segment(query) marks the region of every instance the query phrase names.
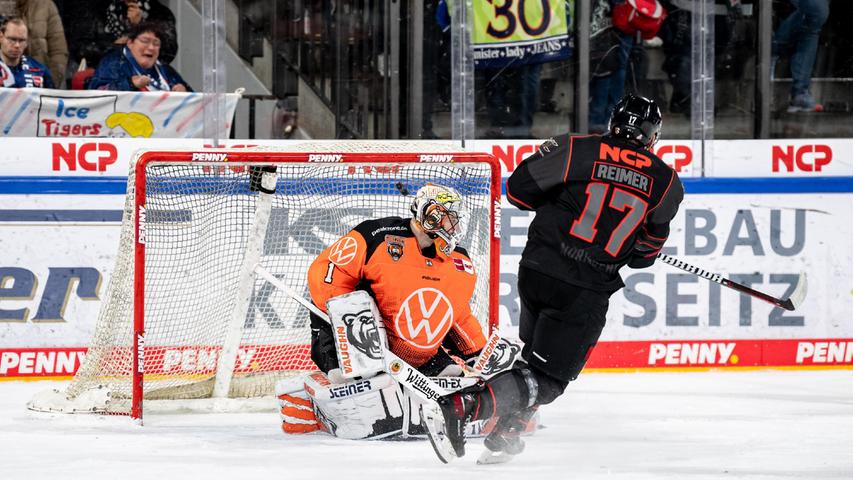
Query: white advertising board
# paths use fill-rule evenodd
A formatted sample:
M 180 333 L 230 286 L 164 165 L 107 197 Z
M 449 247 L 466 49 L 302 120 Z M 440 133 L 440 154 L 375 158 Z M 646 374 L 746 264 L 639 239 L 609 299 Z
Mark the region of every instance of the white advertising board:
M 791 160 L 791 172 L 780 159 L 774 172 L 773 149 L 787 142 L 795 153 L 803 145 L 795 141 L 715 142 L 714 154 L 741 160 L 713 161 L 718 178 L 699 179 L 689 142 L 660 146 L 681 169 L 688 192 L 673 225 L 665 253 L 779 298 L 790 294 L 793 279 L 803 270 L 809 277 L 809 294 L 803 307 L 791 313 L 663 264 L 644 270 L 622 269 L 627 287 L 613 296 L 607 325 L 596 353 L 610 347 L 638 350 L 633 358 L 624 350 L 607 354 L 617 362 L 590 359 L 591 365 L 603 368 L 691 365 L 691 352 L 707 347 L 720 354 L 719 365 L 853 365 L 853 292 L 850 281 L 853 259 L 849 246 L 853 231 L 848 215 L 853 207 L 853 186 L 847 177 L 853 170 L 844 152 L 853 151 L 853 144 L 843 139 L 826 143 L 832 152 L 829 162 L 807 155 Z M 66 140 L 6 138 L 0 151 L 0 222 L 0 350 L 0 377 L 13 371 L 26 354 L 9 350 L 87 346 L 115 259 L 128 159 L 137 148 L 152 147 L 153 140 L 126 139 Z M 508 334 L 514 335 L 518 316 L 517 265 L 526 240 L 526 230 L 532 214 L 515 209 L 504 200 L 502 214 L 500 323 Z M 473 147 L 497 155 L 507 173 L 535 149 L 535 142 L 475 142 Z M 804 194 L 788 192 L 787 176 L 810 182 L 809 177 L 834 177 L 843 188 L 825 193 L 815 181 Z M 157 148 L 202 147 L 201 140 L 157 140 Z M 745 163 L 750 151 L 769 150 L 763 159 Z M 41 182 L 53 187 L 25 194 L 31 182 Z M 114 180 L 105 193 L 86 182 L 104 183 L 98 179 Z M 749 175 L 780 178 L 762 180 L 736 178 Z M 773 361 L 774 352 L 783 351 L 786 357 Z M 249 142 L 231 141 L 228 146 Z M 728 182 L 723 188 L 717 180 Z
M 689 141 L 663 141 L 654 147 L 655 153 L 679 172 L 680 177 L 701 177 L 703 169 L 705 177 L 817 177 L 853 175 L 853 146 L 853 140 L 841 139 L 824 140 L 720 140 L 709 142 L 705 147 L 707 155 L 703 166 L 699 145 Z M 181 148 L 198 148 L 206 145 L 203 139 L 159 138 L 155 140 L 140 138 L 85 138 L 51 139 L 17 138 L 3 138 L 3 147 L 0 151 L 0 176 L 126 176 L 128 163 L 135 151 L 144 148 L 170 149 Z M 474 140 L 466 144 L 468 150 L 490 153 L 500 160 L 504 175 L 509 175 L 524 158 L 533 153 L 541 142 L 537 140 Z M 228 147 L 263 145 L 275 145 L 283 148 L 308 141 L 244 140 L 223 140 L 222 145 Z

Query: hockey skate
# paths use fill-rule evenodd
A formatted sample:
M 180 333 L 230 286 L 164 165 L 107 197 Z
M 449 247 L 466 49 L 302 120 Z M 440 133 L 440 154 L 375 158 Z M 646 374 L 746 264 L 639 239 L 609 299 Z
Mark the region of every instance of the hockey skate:
M 421 424 L 425 427 L 428 437 L 434 451 L 441 462 L 448 463 L 455 457 L 454 449 L 447 435 L 445 428 L 445 421 L 440 407 L 435 404 L 423 404 L 420 409 Z
M 525 444 L 520 435 L 527 429 L 531 419 L 538 408 L 532 407 L 513 414 L 503 416 L 499 419 L 494 428 L 484 440 L 484 445 L 486 449 L 477 460 L 477 464 L 490 464 L 505 463 L 524 451 Z
M 477 400 L 476 393 L 465 393 L 461 391 L 439 398 L 437 405 L 424 405 L 421 410 L 422 421 L 427 428 L 428 435 L 434 450 L 441 461 L 447 463 L 454 457 L 461 457 L 465 455 L 465 426 L 473 417 Z

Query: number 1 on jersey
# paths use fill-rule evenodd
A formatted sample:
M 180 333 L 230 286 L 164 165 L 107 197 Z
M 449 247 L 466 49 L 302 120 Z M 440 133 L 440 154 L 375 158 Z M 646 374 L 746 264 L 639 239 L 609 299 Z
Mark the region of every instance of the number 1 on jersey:
M 605 251 L 613 257 L 617 257 L 626 239 L 630 237 L 642 222 L 644 220 L 648 205 L 643 199 L 625 190 L 614 187 L 608 207 L 620 212 L 628 212 L 611 234 L 605 247 Z M 573 222 L 570 233 L 574 236 L 592 244 L 598 232 L 596 226 L 601 215 L 610 185 L 603 183 L 594 182 L 589 184 L 586 189 L 587 201 L 579 218 Z
M 327 283 L 331 284 L 332 282 L 332 277 L 334 270 L 335 265 L 332 261 L 328 262 L 328 266 L 326 275 L 324 278 L 324 282 Z

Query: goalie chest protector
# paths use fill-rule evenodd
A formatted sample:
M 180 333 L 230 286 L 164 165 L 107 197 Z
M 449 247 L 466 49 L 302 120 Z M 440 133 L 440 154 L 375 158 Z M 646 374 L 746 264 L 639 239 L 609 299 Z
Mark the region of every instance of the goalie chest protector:
M 309 269 L 308 282 L 312 298 L 317 305 L 325 305 L 329 298 L 361 289 L 369 291 L 376 301 L 377 307 L 385 325 L 390 349 L 415 367 L 420 366 L 435 354 L 448 332 L 463 353 L 474 352 L 483 346 L 485 339 L 479 323 L 471 313 L 469 303 L 476 284 L 476 274 L 471 260 L 464 249 L 459 247 L 448 257 L 436 253 L 434 246 L 421 252 L 410 226 L 410 219 L 390 217 L 364 222 L 319 254 Z

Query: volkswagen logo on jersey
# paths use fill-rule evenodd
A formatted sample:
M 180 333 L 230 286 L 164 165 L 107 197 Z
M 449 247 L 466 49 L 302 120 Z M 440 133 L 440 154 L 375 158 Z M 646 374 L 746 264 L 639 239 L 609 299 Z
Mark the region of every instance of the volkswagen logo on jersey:
M 331 248 L 328 255 L 329 261 L 338 266 L 343 266 L 351 262 L 356 256 L 358 249 L 358 245 L 355 239 L 349 236 L 346 236 L 337 241 Z
M 440 343 L 451 326 L 453 317 L 453 308 L 451 302 L 443 292 L 433 288 L 421 288 L 412 293 L 403 301 L 394 321 L 394 327 L 398 336 L 406 342 L 418 348 L 425 349 L 431 349 Z
M 347 337 L 349 342 L 358 350 L 372 359 L 382 359 L 382 350 L 375 320 L 372 315 L 370 310 L 365 310 L 354 314 L 346 314 L 341 318 L 347 327 Z
M 520 350 L 519 346 L 509 342 L 504 339 L 502 339 L 495 347 L 492 354 L 489 357 L 482 371 L 482 375 L 489 375 L 509 368 L 516 357 Z

